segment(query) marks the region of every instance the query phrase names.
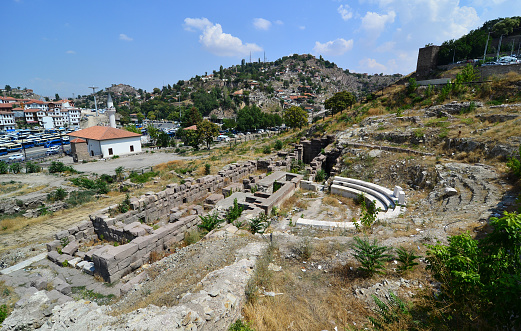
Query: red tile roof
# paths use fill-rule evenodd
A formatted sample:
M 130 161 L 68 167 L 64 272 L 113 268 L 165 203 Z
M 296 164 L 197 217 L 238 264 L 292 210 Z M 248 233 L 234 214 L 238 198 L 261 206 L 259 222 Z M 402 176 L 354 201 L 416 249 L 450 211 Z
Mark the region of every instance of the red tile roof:
M 132 137 L 139 137 L 142 135 L 128 131 L 104 126 L 94 126 L 86 129 L 81 130 L 69 133 L 66 135 L 70 136 L 88 139 L 99 140 L 105 140 L 125 138 Z
M 86 143 L 86 140 L 79 138 L 75 138 L 77 139 L 73 139 L 72 141 L 69 142 L 74 143 Z
M 10 115 L 15 114 L 13 112 L 5 111 L 0 111 L 0 114 L 5 115 Z
M 197 126 L 195 125 L 190 126 L 183 129 L 185 130 L 197 130 Z
M 7 108 L 12 109 L 12 104 L 10 103 L 0 103 L 0 108 L 6 109 Z

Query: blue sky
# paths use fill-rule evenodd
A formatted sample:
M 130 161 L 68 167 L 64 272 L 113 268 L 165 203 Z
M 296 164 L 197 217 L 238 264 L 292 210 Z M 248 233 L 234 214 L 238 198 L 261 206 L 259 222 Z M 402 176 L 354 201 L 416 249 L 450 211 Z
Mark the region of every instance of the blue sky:
M 219 69 L 220 65 L 228 67 L 248 58 L 251 51 L 253 61 L 266 56 L 269 62 L 294 53 L 319 55 L 353 72 L 368 73 L 407 74 L 415 70 L 418 48 L 430 43 L 439 44 L 448 39 L 457 38 L 491 19 L 521 15 L 521 0 L 326 0 L 202 1 L 132 0 L 86 1 L 64 0 L 1 0 L 3 33 L 2 39 L 0 86 L 8 85 L 32 88 L 38 93 L 49 97 L 58 92 L 62 98 L 91 93 L 89 86 L 107 87 L 113 84 L 123 83 L 148 90 Z

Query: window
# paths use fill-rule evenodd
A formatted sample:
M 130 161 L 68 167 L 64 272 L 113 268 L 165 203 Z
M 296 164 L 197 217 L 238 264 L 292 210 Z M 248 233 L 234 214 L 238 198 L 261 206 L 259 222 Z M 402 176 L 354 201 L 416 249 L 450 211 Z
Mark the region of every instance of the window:
M 132 145 L 130 145 L 130 152 L 134 152 L 134 146 Z
M 113 150 L 114 149 L 110 148 L 108 150 L 109 155 L 113 155 Z

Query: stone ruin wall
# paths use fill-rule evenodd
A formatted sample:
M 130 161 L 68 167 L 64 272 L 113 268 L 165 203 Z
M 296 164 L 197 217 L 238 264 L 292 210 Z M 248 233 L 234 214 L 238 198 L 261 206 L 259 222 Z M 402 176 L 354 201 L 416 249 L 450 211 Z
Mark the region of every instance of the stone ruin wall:
M 56 234 L 53 242 L 47 244 L 48 259 L 62 266 L 66 260 L 68 264 L 76 266 L 91 274 L 95 272 L 101 275 L 105 281 L 112 282 L 119 279 L 147 262 L 152 251 L 162 252 L 174 243 L 183 239 L 185 232 L 199 224 L 199 217 L 203 212 L 203 208 L 197 205 L 190 211 L 191 215 L 181 217 L 182 213 L 177 208 L 183 204 L 190 203 L 202 199 L 211 193 L 223 188 L 232 182 L 237 182 L 243 178 L 257 171 L 257 164 L 254 160 L 240 164 L 232 164 L 226 167 L 214 176 L 207 176 L 194 180 L 187 180 L 183 185 L 169 184 L 165 190 L 155 193 L 148 193 L 138 198 L 131 198 L 130 211 L 110 218 L 110 210 L 116 208 L 117 205 L 102 209 L 90 215 L 90 219 L 82 221 L 76 226 Z M 95 248 L 88 252 L 78 252 L 79 242 L 88 242 L 98 238 L 102 238 L 123 244 L 117 246 L 107 245 Z M 161 219 L 164 225 L 155 230 L 141 222 L 149 222 Z M 64 243 L 68 243 L 62 250 L 61 255 L 57 250 Z

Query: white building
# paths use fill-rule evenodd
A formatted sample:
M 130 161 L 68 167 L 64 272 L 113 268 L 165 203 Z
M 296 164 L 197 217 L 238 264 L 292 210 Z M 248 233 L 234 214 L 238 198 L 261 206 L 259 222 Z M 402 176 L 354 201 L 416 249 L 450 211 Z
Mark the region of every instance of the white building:
M 12 111 L 12 104 L 9 104 L 5 103 L 0 106 L 0 130 L 14 130 L 16 125 L 15 122 L 14 114 Z
M 141 152 L 141 134 L 139 134 L 115 128 L 102 126 L 94 126 L 85 129 L 69 133 L 71 144 L 72 153 L 78 155 L 72 155 L 77 159 L 84 159 L 96 157 L 108 158 L 117 155 L 123 155 Z M 88 154 L 86 155 L 79 155 L 81 154 Z

